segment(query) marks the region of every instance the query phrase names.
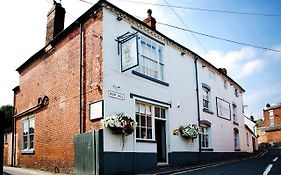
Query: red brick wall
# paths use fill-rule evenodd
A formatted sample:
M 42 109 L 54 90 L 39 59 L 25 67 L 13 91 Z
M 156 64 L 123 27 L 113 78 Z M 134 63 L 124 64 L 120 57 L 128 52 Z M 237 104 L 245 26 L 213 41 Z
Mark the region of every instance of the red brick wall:
M 266 132 L 267 142 L 280 142 L 281 140 L 281 130 L 277 131 L 271 132 Z
M 8 144 L 5 143 L 4 146 L 4 150 L 3 154 L 4 152 L 3 161 L 3 165 L 7 166 L 8 164 Z
M 80 105 L 79 92 L 79 77 L 80 39 L 79 28 L 77 28 L 66 37 L 57 43 L 52 51 L 39 57 L 31 64 L 20 73 L 20 90 L 16 93 L 15 106 L 17 114 L 37 104 L 37 98 L 45 95 L 49 97 L 49 105 L 34 113 L 35 117 L 35 129 L 34 154 L 21 154 L 22 144 L 22 120 L 25 116 L 17 119 L 16 124 L 16 131 L 18 136 L 17 145 L 17 166 L 54 171 L 57 169 L 61 172 L 68 173 L 73 173 L 74 159 L 73 136 L 79 134 L 80 128 L 79 121 L 80 113 L 79 109 Z M 102 58 L 102 11 L 99 11 L 95 16 L 90 18 L 84 25 L 84 49 L 84 76 L 83 80 L 84 86 L 83 91 L 85 95 L 83 102 L 85 125 L 84 130 L 88 131 L 100 128 L 99 121 L 91 122 L 88 120 L 88 104 L 102 99 L 102 86 L 103 80 L 102 75 L 102 67 L 103 63 Z

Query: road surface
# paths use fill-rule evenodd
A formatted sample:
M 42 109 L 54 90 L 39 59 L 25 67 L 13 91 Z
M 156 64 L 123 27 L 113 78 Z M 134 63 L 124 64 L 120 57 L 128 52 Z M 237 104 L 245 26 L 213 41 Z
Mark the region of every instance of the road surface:
M 180 172 L 174 173 L 174 175 L 281 175 L 281 148 L 271 148 L 264 154 L 255 157 L 239 160 L 226 162 L 218 164 L 202 167 L 188 170 Z

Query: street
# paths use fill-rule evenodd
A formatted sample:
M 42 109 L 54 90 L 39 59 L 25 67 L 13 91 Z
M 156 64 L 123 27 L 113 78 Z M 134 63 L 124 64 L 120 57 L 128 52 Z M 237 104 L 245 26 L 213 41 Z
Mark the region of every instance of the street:
M 174 175 L 240 175 L 238 174 L 245 175 L 281 175 L 281 148 L 271 148 L 264 154 L 251 158 L 235 161 L 231 161 L 214 165 L 207 166 L 174 173 Z

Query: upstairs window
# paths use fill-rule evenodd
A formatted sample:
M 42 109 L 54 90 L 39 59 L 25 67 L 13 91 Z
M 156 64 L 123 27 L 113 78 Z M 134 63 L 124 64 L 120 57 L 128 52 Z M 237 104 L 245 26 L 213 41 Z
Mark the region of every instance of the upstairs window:
M 143 74 L 158 80 L 164 81 L 164 63 L 163 46 L 143 36 L 141 36 L 140 39 L 140 45 L 139 49 L 140 55 L 139 66 L 135 69 L 139 72 Z
M 206 85 L 208 84 L 202 83 L 202 88 L 203 104 L 203 110 L 206 111 L 211 111 L 211 90 L 210 86 Z
M 274 115 L 273 110 L 269 110 L 269 122 L 270 126 L 274 126 Z
M 208 89 L 204 88 L 203 89 L 203 108 L 208 109 L 210 108 L 210 91 Z
M 233 117 L 233 121 L 234 123 L 238 123 L 237 114 L 237 106 L 234 104 L 232 104 Z
M 35 124 L 34 117 L 30 118 L 28 118 L 23 120 L 23 133 L 22 131 L 23 135 L 21 136 L 23 136 L 22 143 L 23 151 L 29 151 L 34 150 L 34 134 Z

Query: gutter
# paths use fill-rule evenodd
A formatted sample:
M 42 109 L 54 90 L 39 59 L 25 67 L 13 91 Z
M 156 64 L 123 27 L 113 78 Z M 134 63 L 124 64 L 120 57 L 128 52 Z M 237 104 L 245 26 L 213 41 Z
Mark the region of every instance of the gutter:
M 200 119 L 201 121 L 200 112 L 200 102 L 199 98 L 200 100 L 199 95 L 199 84 L 198 69 L 197 63 L 198 59 L 198 57 L 195 57 L 195 62 L 194 60 L 195 66 L 195 70 L 196 82 L 196 86 L 197 102 L 197 111 L 198 119 L 197 117 L 198 127 L 200 127 Z M 200 134 L 198 140 L 199 144 L 198 142 L 199 147 L 198 158 L 198 162 L 201 163 L 201 151 L 202 153 L 201 144 L 201 138 Z

